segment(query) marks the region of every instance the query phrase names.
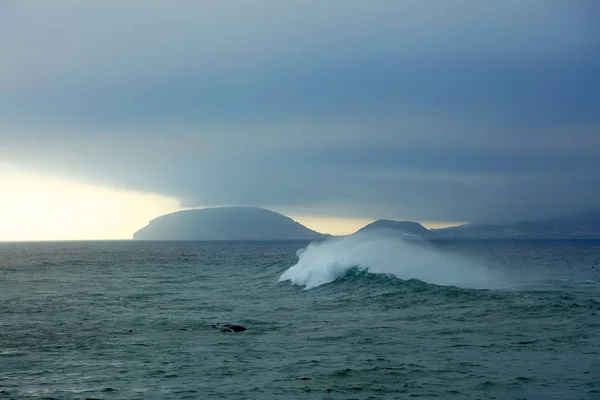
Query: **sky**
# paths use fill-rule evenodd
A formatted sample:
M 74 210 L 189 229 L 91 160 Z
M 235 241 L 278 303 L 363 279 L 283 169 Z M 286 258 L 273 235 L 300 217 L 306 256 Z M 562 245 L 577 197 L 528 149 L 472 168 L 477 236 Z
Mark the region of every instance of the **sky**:
M 600 203 L 600 5 L 594 0 L 454 0 L 334 0 L 224 0 L 220 1 L 106 0 L 102 2 L 7 0 L 0 4 L 0 240 L 126 238 L 152 218 L 177 209 L 229 205 L 262 206 L 290 215 L 314 229 L 344 234 L 376 218 L 426 221 L 433 226 L 457 221 L 492 222 L 549 217 L 596 209 Z

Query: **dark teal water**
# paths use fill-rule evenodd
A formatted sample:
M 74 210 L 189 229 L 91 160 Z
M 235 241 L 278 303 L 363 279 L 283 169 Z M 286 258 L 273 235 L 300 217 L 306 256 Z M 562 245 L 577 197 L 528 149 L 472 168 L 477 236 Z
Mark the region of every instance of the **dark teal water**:
M 304 290 L 279 277 L 299 260 L 295 252 L 307 243 L 194 243 L 109 242 L 0 244 L 0 398 L 5 399 L 280 399 L 403 399 L 412 397 L 466 399 L 600 399 L 600 241 L 444 241 L 422 248 L 384 247 L 353 246 L 353 251 L 365 255 L 381 273 L 370 273 L 346 263 L 340 248 L 307 250 L 308 271 L 312 282 L 331 278 L 327 268 L 334 268 L 333 281 Z M 210 324 L 237 323 L 249 329 L 242 333 L 226 333 L 210 328 Z M 437 281 L 455 279 L 464 288 L 433 284 L 410 278 L 411 273 Z M 471 279 L 478 267 L 490 273 L 489 280 Z

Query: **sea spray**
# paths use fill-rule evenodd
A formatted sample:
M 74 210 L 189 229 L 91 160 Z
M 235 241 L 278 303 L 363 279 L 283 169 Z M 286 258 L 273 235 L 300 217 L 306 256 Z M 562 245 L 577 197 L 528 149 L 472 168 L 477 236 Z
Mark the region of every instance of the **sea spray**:
M 320 242 L 315 242 L 297 252 L 298 262 L 281 275 L 279 281 L 289 281 L 293 284 L 310 289 L 345 277 L 349 269 L 359 267 L 376 274 L 392 274 L 402 280 L 417 279 L 438 285 L 450 285 L 467 288 L 487 288 L 500 286 L 502 280 L 482 265 L 474 265 L 454 254 L 448 254 L 424 241 L 412 240 L 384 232 L 366 232 Z

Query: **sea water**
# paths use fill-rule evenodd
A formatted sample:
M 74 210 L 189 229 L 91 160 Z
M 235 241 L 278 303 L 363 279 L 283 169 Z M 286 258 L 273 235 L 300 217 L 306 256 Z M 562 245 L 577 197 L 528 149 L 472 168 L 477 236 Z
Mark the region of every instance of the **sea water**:
M 370 235 L 309 244 L 305 242 L 73 242 L 0 244 L 0 398 L 5 399 L 334 399 L 402 399 L 415 397 L 465 399 L 600 399 L 600 240 L 535 241 L 435 241 L 427 243 Z M 210 325 L 241 324 L 248 330 L 240 333 L 221 332 Z

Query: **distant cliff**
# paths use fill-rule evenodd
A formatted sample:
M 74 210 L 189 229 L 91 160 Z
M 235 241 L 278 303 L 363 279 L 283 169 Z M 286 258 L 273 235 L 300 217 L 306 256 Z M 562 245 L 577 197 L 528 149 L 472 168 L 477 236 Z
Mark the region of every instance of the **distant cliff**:
M 512 224 L 471 224 L 441 229 L 434 230 L 436 237 L 445 238 L 579 238 L 593 238 L 600 237 L 600 211 L 581 213 L 565 217 L 542 220 L 530 220 L 522 221 Z
M 394 232 L 401 236 L 408 237 L 417 237 L 424 238 L 433 236 L 433 232 L 427 229 L 417 222 L 407 221 L 397 221 L 385 219 L 380 219 L 365 226 L 356 232 L 357 233 L 372 231 L 381 231 Z
M 314 240 L 326 238 L 330 235 L 325 235 L 312 230 L 284 215 L 266 209 L 254 207 L 220 207 L 218 208 L 211 208 L 181 211 L 159 217 L 153 220 L 145 227 L 136 232 L 133 236 L 133 240 Z

